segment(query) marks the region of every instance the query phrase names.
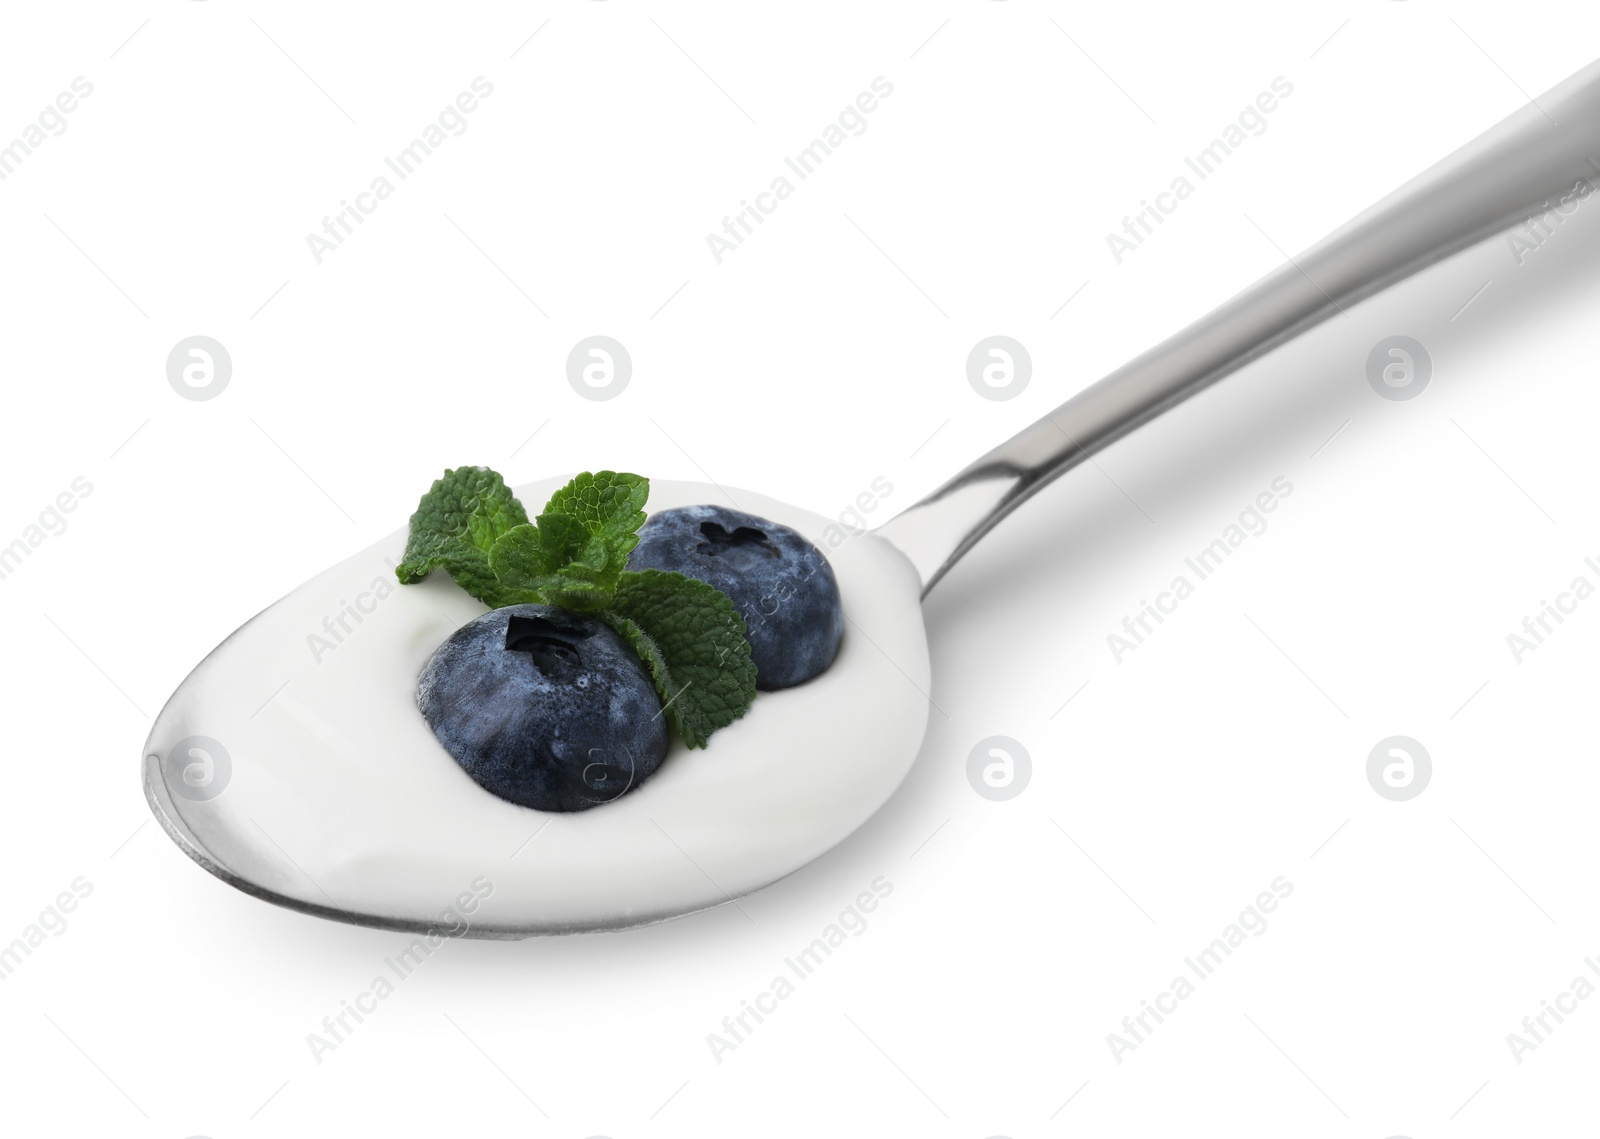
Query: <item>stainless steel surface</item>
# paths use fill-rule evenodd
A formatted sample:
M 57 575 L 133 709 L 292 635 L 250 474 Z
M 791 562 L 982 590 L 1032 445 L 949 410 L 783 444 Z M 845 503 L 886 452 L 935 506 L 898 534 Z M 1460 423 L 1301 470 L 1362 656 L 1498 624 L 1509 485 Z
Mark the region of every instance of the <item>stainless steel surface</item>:
M 1311 248 L 1209 314 L 1085 390 L 980 459 L 876 531 L 904 551 L 919 570 L 926 592 L 992 527 L 1043 486 L 1159 414 L 1342 309 L 1482 239 L 1549 208 L 1600 172 L 1600 63 L 1596 61 L 1415 178 Z

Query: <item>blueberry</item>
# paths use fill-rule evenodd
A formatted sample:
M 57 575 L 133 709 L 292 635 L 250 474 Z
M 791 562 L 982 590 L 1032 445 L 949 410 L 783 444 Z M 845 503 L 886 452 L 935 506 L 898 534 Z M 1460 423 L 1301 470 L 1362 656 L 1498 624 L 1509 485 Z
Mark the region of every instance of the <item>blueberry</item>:
M 519 805 L 546 811 L 581 811 L 612 800 L 637 786 L 660 766 L 667 752 L 667 723 L 648 673 L 634 650 L 599 619 L 547 606 L 526 604 L 496 609 L 459 628 L 435 651 L 420 675 L 417 706 L 442 745 L 472 778 L 489 792 Z
M 836 656 L 843 633 L 844 619 L 839 591 L 831 566 L 820 550 L 795 530 L 743 512 L 709 505 L 664 510 L 651 514 L 639 532 L 640 542 L 629 558 L 629 568 L 674 571 L 708 583 L 729 596 L 745 621 L 757 670 L 757 688 L 771 690 L 799 685 L 826 670 Z

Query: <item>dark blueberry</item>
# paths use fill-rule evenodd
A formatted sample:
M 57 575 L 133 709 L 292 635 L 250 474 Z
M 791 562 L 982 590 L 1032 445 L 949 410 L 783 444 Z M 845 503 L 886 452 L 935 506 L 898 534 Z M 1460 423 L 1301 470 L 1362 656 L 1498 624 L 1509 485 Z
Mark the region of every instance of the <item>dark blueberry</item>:
M 839 648 L 844 624 L 840 594 L 831 566 L 820 550 L 795 530 L 749 514 L 711 505 L 667 509 L 651 514 L 639 532 L 640 542 L 629 558 L 629 568 L 674 571 L 708 583 L 729 596 L 745 620 L 757 673 L 757 687 L 768 691 L 801 684 L 829 668 Z
M 637 786 L 658 768 L 667 753 L 667 723 L 652 682 L 636 652 L 599 619 L 547 606 L 517 605 L 491 611 L 460 628 L 437 649 L 422 671 L 417 692 L 418 707 L 441 744 L 472 778 L 490 792 L 513 803 L 545 811 L 580 811 L 612 800 Z

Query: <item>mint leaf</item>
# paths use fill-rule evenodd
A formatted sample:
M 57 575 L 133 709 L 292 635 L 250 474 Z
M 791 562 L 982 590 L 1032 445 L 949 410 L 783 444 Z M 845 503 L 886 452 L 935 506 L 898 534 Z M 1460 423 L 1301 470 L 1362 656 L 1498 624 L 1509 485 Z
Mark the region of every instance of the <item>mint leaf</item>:
M 601 538 L 610 546 L 619 548 L 624 558 L 638 543 L 636 532 L 645 520 L 644 506 L 649 494 L 649 480 L 633 474 L 602 471 L 581 474 L 553 494 L 540 517 L 561 513 L 581 522 L 590 535 Z
M 504 533 L 527 522 L 526 512 L 499 474 L 485 467 L 463 467 L 446 471 L 423 496 L 410 520 L 410 531 L 404 555 L 395 572 L 400 583 L 410 584 L 421 580 L 436 568 L 443 568 L 465 591 L 494 608 L 511 602 L 502 599 L 502 588 L 489 563 L 488 553 Z
M 730 599 L 712 586 L 677 573 L 655 570 L 621 573 L 611 607 L 600 615 L 637 650 L 648 668 L 671 724 L 690 748 L 705 747 L 711 733 L 743 716 L 755 699 L 755 669 L 743 620 Z
M 538 525 L 526 524 L 515 527 L 501 536 L 488 553 L 489 566 L 500 586 L 501 605 L 523 602 L 545 603 L 583 612 L 594 612 L 611 604 L 620 567 L 610 568 L 608 549 L 602 539 L 591 537 L 581 522 L 565 514 L 541 515 Z
M 533 553 L 533 572 L 558 575 L 559 580 L 548 587 L 550 603 L 584 611 L 594 611 L 609 605 L 618 580 L 626 568 L 628 555 L 638 544 L 636 531 L 646 518 L 642 508 L 649 494 L 649 481 L 633 474 L 604 471 L 580 474 L 554 494 L 536 521 L 540 537 L 537 553 L 529 549 L 519 555 L 525 557 Z
M 555 570 L 543 553 L 541 531 L 532 524 L 522 523 L 501 534 L 488 551 L 487 564 L 498 585 L 496 593 L 501 605 L 524 603 L 543 603 L 545 590 L 557 581 Z
M 552 573 L 584 557 L 587 548 L 594 540 L 587 529 L 579 519 L 565 514 L 547 512 L 536 519 L 538 530 L 538 550 L 529 549 L 528 554 L 543 572 Z

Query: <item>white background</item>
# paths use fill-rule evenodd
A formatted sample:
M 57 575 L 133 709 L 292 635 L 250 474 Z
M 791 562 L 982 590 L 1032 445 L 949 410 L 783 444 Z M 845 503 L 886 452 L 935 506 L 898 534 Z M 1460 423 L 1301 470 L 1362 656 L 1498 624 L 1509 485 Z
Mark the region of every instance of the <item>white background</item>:
M 511 943 L 451 942 L 319 1065 L 305 1041 L 406 939 L 277 910 L 210 878 L 165 839 L 141 800 L 138 758 L 150 718 L 191 666 L 241 621 L 306 578 L 399 526 L 444 466 L 488 463 L 515 481 L 603 466 L 751 488 L 832 515 L 882 475 L 895 486 L 876 522 L 1096 378 L 1212 307 L 1596 55 L 1600 18 L 1583 3 L 844 4 L 251 5 L 153 2 L 11 7 L 0 21 L 0 141 L 19 133 L 80 74 L 94 91 L 0 186 L 6 392 L 0 543 L 16 538 L 79 475 L 94 491 L 0 588 L 9 760 L 1 830 L 0 941 L 19 935 L 79 875 L 94 891 L 0 988 L 5 1106 L 14 1133 L 216 1137 L 496 1129 L 548 1136 L 1173 1134 L 1417 1136 L 1567 1133 L 1589 1118 L 1600 1001 L 1588 1000 L 1519 1064 L 1505 1040 L 1600 954 L 1593 712 L 1600 602 L 1589 601 L 1519 664 L 1505 638 L 1600 554 L 1592 503 L 1600 207 L 1587 206 L 1521 264 L 1498 238 L 1358 307 L 1130 437 L 1017 512 L 941 585 L 927 605 L 935 681 L 927 744 L 904 787 L 862 831 L 787 881 L 731 906 L 642 931 Z M 895 890 L 856 936 L 720 1064 L 705 1039 L 880 874 Z M 1117 664 L 1105 638 L 1280 475 L 1294 494 L 1143 646 Z M 480 74 L 494 93 L 342 246 L 316 263 L 307 237 Z M 719 266 L 705 239 L 880 75 L 895 85 L 868 122 Z M 1144 245 L 1117 265 L 1104 240 L 1280 75 L 1294 92 Z M 1120 1064 L 1106 1039 L 1279 875 L 1295 887 L 1270 921 Z M 563 374 L 569 348 L 595 332 L 623 341 L 635 361 L 631 386 L 609 403 L 580 399 Z M 999 332 L 1029 347 L 1034 375 L 1018 399 L 981 400 L 963 374 L 970 347 Z M 1394 333 L 1426 345 L 1435 375 L 1417 400 L 1381 400 L 1365 379 L 1366 353 Z M 1394 733 L 1423 742 L 1435 773 L 1417 799 L 1387 802 L 1366 781 L 1368 750 Z M 195 333 L 226 345 L 234 375 L 218 399 L 184 400 L 166 382 L 168 350 Z M 1008 803 L 980 798 L 964 774 L 973 744 L 998 733 L 1032 754 L 1032 782 Z

